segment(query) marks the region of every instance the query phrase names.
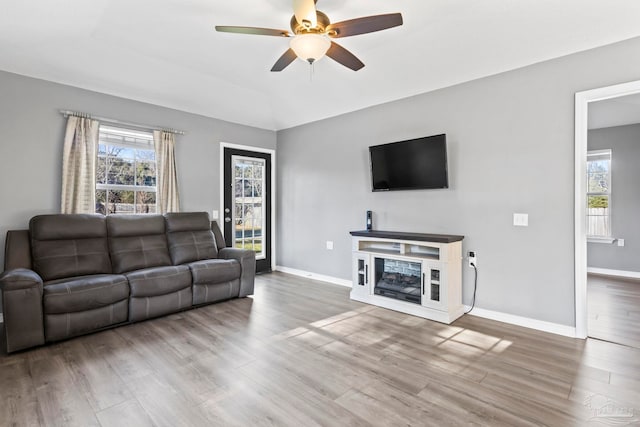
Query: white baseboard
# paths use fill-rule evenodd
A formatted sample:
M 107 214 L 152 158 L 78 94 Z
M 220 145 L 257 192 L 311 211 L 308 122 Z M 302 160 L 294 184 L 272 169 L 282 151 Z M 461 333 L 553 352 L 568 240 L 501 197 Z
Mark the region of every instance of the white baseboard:
M 276 266 L 275 270 L 281 272 L 290 274 L 315 280 L 323 281 L 334 284 L 351 288 L 352 286 L 352 281 L 350 280 L 342 279 L 334 277 L 305 271 L 282 266 Z
M 548 322 L 530 318 L 499 312 L 478 308 L 476 307 L 468 314 L 476 316 L 532 329 L 564 336 L 574 338 L 576 337 L 576 331 L 575 327 Z M 465 311 L 469 310 L 471 306 L 465 306 Z
M 640 272 L 630 271 L 617 270 L 601 268 L 592 267 L 588 267 L 586 272 L 590 273 L 610 276 L 628 278 L 633 278 L 640 279 Z
M 576 334 L 575 327 L 557 324 L 505 313 L 482 309 L 476 307 L 470 314 L 476 316 L 497 321 L 564 336 L 575 338 Z M 291 274 L 297 276 L 321 281 L 351 288 L 352 281 L 333 277 L 282 266 L 276 266 L 276 271 Z M 469 310 L 470 306 L 465 306 L 465 312 Z

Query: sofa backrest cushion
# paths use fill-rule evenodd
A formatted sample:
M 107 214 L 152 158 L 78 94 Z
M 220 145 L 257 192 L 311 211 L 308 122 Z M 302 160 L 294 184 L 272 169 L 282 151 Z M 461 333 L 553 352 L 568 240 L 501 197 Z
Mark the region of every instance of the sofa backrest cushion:
M 107 219 L 107 224 L 109 247 L 113 271 L 115 273 L 123 273 L 146 268 L 171 265 L 171 260 L 168 249 L 165 231 L 165 221 L 163 215 L 109 215 Z
M 98 214 L 55 214 L 34 216 L 29 222 L 33 268 L 45 281 L 68 277 L 95 274 L 108 274 L 112 272 L 107 240 L 106 218 Z
M 182 264 L 200 260 L 217 258 L 218 252 L 208 213 L 206 212 L 192 212 L 188 213 L 167 213 L 165 216 L 167 227 L 167 236 L 169 247 L 169 251 L 174 265 Z

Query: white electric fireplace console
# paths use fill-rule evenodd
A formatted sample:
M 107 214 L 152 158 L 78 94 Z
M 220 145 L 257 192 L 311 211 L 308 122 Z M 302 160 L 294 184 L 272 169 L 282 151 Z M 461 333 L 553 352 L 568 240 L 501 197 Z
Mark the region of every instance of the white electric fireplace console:
M 462 241 L 464 236 L 380 231 L 352 231 L 353 257 L 353 281 L 351 299 L 449 324 L 464 313 L 461 297 Z

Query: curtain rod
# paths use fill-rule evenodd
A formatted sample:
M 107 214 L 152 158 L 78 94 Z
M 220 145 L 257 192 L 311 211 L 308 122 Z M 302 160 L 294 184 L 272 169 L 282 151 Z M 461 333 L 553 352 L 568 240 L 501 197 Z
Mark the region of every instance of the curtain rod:
M 171 133 L 180 135 L 184 135 L 186 133 L 184 131 L 152 125 L 147 125 L 123 121 L 98 116 L 94 116 L 90 114 L 80 112 L 76 112 L 67 110 L 59 110 L 60 113 L 66 117 L 73 116 L 98 120 L 98 121 L 107 123 L 133 127 L 141 129 L 152 130 L 160 130 Z

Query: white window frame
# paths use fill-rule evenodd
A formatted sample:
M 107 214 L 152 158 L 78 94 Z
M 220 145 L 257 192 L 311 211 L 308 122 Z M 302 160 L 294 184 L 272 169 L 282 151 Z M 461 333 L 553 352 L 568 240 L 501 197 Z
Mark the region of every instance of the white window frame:
M 589 150 L 587 153 L 587 171 L 585 178 L 587 183 L 586 194 L 587 206 L 586 219 L 587 239 L 591 242 L 596 242 L 609 243 L 613 242 L 612 233 L 612 179 L 612 149 L 602 149 L 600 150 Z M 589 222 L 591 217 L 588 213 L 588 202 L 590 196 L 608 196 L 607 220 L 608 226 L 608 234 L 589 234 Z M 608 187 L 606 192 L 590 192 L 588 184 L 589 176 L 589 169 L 588 165 L 590 161 L 594 161 L 596 157 L 600 160 L 603 158 L 607 158 L 609 162 L 608 175 Z
M 134 130 L 118 126 L 101 124 L 99 130 L 99 139 L 98 144 L 106 144 L 111 147 L 117 147 L 130 148 L 138 150 L 150 150 L 155 152 L 153 134 L 151 131 L 146 131 Z M 157 186 L 131 185 L 100 183 L 96 182 L 96 190 L 108 190 L 133 191 L 134 193 L 133 212 L 128 214 L 137 214 L 142 215 L 146 214 L 135 212 L 137 193 L 141 191 L 156 193 L 156 213 L 157 211 Z M 123 140 L 108 140 L 105 134 L 117 136 L 121 136 Z M 108 192 L 105 203 L 105 215 L 110 215 L 109 211 Z M 99 150 L 97 150 L 96 161 L 100 156 Z M 157 166 L 156 168 L 156 183 L 157 181 Z M 119 211 L 114 214 L 119 214 Z

